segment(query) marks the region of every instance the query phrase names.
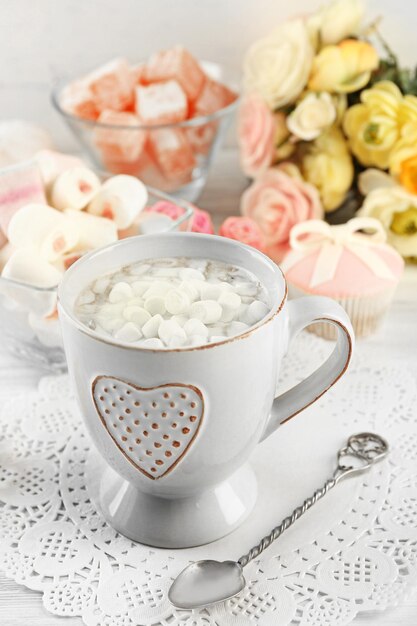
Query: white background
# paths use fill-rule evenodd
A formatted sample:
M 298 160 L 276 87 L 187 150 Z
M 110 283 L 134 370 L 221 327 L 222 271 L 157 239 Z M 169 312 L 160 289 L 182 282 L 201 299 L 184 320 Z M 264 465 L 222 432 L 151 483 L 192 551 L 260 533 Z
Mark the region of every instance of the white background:
M 90 69 L 118 55 L 123 55 L 132 61 L 141 59 L 158 49 L 181 43 L 188 47 L 198 57 L 223 63 L 238 79 L 244 51 L 253 40 L 265 34 L 286 17 L 312 11 L 322 4 L 321 0 L 0 0 L 0 118 L 19 117 L 39 122 L 50 128 L 61 147 L 71 147 L 71 138 L 50 106 L 49 97 L 50 87 L 54 80 Z M 417 3 L 413 0 L 368 0 L 368 13 L 370 17 L 385 15 L 381 30 L 405 63 L 417 62 L 416 30 L 417 16 Z

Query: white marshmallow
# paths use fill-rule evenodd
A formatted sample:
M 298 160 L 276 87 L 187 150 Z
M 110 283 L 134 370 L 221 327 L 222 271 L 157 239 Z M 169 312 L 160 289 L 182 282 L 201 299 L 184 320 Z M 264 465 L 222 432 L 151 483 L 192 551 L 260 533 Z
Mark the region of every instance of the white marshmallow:
M 62 274 L 52 265 L 39 257 L 36 250 L 26 249 L 22 248 L 14 251 L 4 266 L 2 273 L 3 277 L 22 283 L 45 288 L 51 288 L 50 291 L 39 291 L 31 290 L 26 287 L 4 281 L 0 281 L 0 289 L 1 293 L 7 296 L 10 300 L 19 305 L 25 310 L 31 311 L 38 316 L 48 316 L 55 310 L 56 304 L 56 290 L 54 289 L 60 281 Z
M 142 328 L 146 322 L 147 322 L 151 319 L 151 315 L 148 311 L 141 307 L 136 305 L 128 305 L 123 311 L 123 315 L 126 320 L 134 323 L 138 326 Z
M 214 335 L 210 337 L 210 343 L 215 343 L 223 341 L 227 339 L 227 337 L 223 335 Z
M 117 229 L 113 221 L 94 216 L 82 211 L 69 210 L 63 212 L 69 219 L 71 224 L 77 229 L 78 235 L 78 240 L 77 247 L 81 250 L 89 250 L 98 248 L 114 242 L 118 239 Z
M 65 171 L 58 176 L 54 182 L 52 187 L 51 198 L 52 205 L 57 209 L 63 211 L 67 209 L 81 210 L 91 201 L 100 188 L 101 184 L 99 179 L 93 171 L 85 167 L 74 167 Z
M 237 311 L 241 304 L 241 297 L 237 294 L 232 291 L 223 292 L 220 296 L 218 301 L 222 308 L 231 309 Z
M 246 318 L 249 324 L 254 324 L 261 320 L 269 311 L 269 307 L 263 302 L 259 300 L 256 300 L 249 304 L 246 315 Z
M 32 203 L 23 207 L 16 212 L 11 219 L 8 228 L 8 237 L 11 245 L 17 248 L 22 247 L 33 247 L 38 248 L 40 255 L 45 259 L 52 262 L 76 246 L 79 240 L 78 229 L 61 213 L 46 205 Z
M 165 281 L 154 281 L 149 284 L 148 290 L 144 294 L 145 298 L 156 296 L 165 297 L 166 293 L 172 288 L 171 284 Z
M 218 302 L 213 300 L 204 300 L 197 302 L 193 303 L 190 308 L 190 315 L 194 317 L 207 324 L 215 323 L 220 320 L 222 313 L 222 308 Z
M 242 303 L 239 308 L 239 309 L 237 313 L 237 319 L 240 321 L 244 322 L 246 321 L 248 305 L 243 303 Z
M 142 296 L 149 288 L 149 283 L 145 281 L 135 281 L 131 283 L 132 290 L 136 297 L 137 296 Z
M 171 349 L 179 348 L 185 346 L 187 342 L 187 337 L 183 337 L 178 335 L 175 335 L 169 339 L 167 343 L 167 347 Z
M 142 330 L 143 335 L 147 338 L 154 338 L 158 336 L 159 327 L 163 320 L 162 316 L 159 314 L 154 315 L 143 325 Z
M 164 344 L 159 338 L 153 337 L 152 338 L 148 338 L 139 342 L 139 346 L 149 348 L 156 349 L 162 349 L 164 348 Z
M 167 311 L 173 315 L 180 314 L 189 310 L 190 304 L 190 300 L 185 292 L 178 289 L 171 289 L 165 297 L 165 306 Z
M 21 248 L 14 251 L 6 263 L 2 272 L 2 276 L 16 281 L 40 287 L 48 288 L 57 286 L 60 281 L 62 274 L 51 264 L 40 257 L 35 249 L 27 248 Z
M 222 289 L 220 284 L 212 283 L 201 282 L 200 289 L 200 293 L 201 299 L 216 300 L 220 297 L 222 293 Z
M 194 318 L 190 318 L 184 325 L 184 329 L 188 336 L 198 335 L 204 337 L 202 338 L 207 338 L 209 331 L 207 327 L 201 320 Z
M 235 336 L 244 333 L 249 327 L 247 324 L 239 321 L 232 321 L 226 329 L 227 335 L 229 337 Z
M 136 296 L 135 296 L 127 301 L 126 306 L 135 306 L 139 307 L 144 308 L 144 302 L 143 298 Z
M 109 303 L 117 303 L 122 302 L 127 300 L 133 296 L 132 287 L 126 282 L 117 282 L 111 290 L 109 294 Z
M 205 345 L 207 342 L 207 338 L 203 336 L 199 335 L 192 335 L 190 336 L 189 337 L 189 345 L 195 347 Z
M 145 208 L 148 198 L 148 193 L 146 187 L 140 180 L 135 177 L 126 175 L 119 175 L 110 178 L 105 182 L 93 198 L 87 208 L 88 212 L 98 216 L 105 217 L 114 220 L 118 229 L 124 229 L 130 227 L 138 215 Z
M 189 318 L 187 316 L 178 314 L 172 316 L 171 319 L 175 321 L 182 327 L 184 327 L 185 323 L 187 322 Z
M 143 336 L 140 330 L 135 324 L 131 322 L 127 322 L 118 330 L 116 332 L 114 336 L 116 339 L 125 342 L 132 342 L 137 341 Z
M 199 291 L 191 281 L 183 280 L 179 285 L 179 289 L 185 293 L 186 293 L 191 303 L 198 299 L 199 295 Z
M 222 307 L 222 311 L 223 309 L 221 320 L 224 322 L 230 322 L 237 316 L 239 308 L 241 304 L 241 297 L 237 294 L 232 291 L 224 291 L 219 298 L 218 302 Z
M 160 314 L 163 315 L 166 311 L 164 298 L 160 296 L 152 296 L 145 299 L 144 308 L 152 315 Z
M 179 275 L 182 280 L 188 280 L 193 279 L 203 281 L 205 281 L 205 277 L 203 273 L 196 269 L 188 267 L 184 268 L 179 269 Z
M 164 320 L 160 325 L 158 330 L 158 334 L 160 338 L 164 343 L 168 345 L 171 339 L 175 337 L 178 338 L 178 341 L 186 342 L 187 336 L 184 330 L 178 323 L 173 320 Z

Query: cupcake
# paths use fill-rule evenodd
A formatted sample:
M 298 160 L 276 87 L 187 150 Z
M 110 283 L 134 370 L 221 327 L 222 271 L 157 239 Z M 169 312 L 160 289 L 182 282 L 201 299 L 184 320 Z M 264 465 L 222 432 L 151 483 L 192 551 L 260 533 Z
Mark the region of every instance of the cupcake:
M 290 251 L 285 257 L 281 265 L 287 279 L 290 297 L 294 298 L 307 295 L 320 295 L 329 297 L 339 302 L 349 315 L 357 337 L 367 336 L 378 328 L 390 304 L 403 271 L 404 265 L 402 257 L 391 247 L 385 243 L 386 235 L 380 222 L 372 218 L 354 218 L 345 224 L 332 226 L 321 220 L 310 220 L 299 224 L 292 228 L 290 236 Z M 336 331 L 332 325 L 323 323 L 310 326 L 309 330 L 327 339 L 335 339 Z

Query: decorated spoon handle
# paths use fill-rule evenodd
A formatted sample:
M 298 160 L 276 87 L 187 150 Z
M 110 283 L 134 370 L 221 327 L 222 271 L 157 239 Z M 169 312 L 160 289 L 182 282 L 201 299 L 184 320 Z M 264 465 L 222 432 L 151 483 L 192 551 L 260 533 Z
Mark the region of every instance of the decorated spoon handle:
M 297 508 L 246 554 L 237 559 L 242 568 L 257 557 L 277 539 L 287 529 L 330 490 L 343 478 L 367 471 L 375 463 L 383 459 L 388 453 L 388 444 L 381 436 L 371 433 L 361 433 L 350 437 L 346 445 L 338 452 L 337 461 L 337 467 L 332 477 L 326 481 L 322 487 L 316 490 L 312 496 L 304 500 L 303 504 Z

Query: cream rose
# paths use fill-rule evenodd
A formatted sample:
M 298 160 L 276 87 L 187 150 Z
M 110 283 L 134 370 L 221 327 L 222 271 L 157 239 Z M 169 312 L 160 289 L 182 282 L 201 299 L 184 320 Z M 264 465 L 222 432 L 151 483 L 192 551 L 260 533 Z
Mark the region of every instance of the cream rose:
M 336 108 L 330 94 L 326 92 L 320 93 L 311 93 L 301 100 L 294 110 L 287 118 L 287 126 L 291 133 L 301 140 L 310 141 L 318 137 L 324 129 L 332 125 L 336 118 Z
M 247 52 L 244 62 L 244 80 L 247 91 L 259 93 L 268 105 L 273 109 L 278 108 L 295 101 L 302 91 L 306 84 L 309 76 L 314 54 L 308 31 L 304 20 L 298 19 L 283 24 L 269 36 L 254 43 Z
M 417 258 L 417 195 L 409 193 L 401 186 L 397 185 L 393 186 L 383 186 L 376 188 L 367 195 L 361 208 L 357 215 L 374 217 L 380 221 L 386 230 L 388 242 L 405 258 Z
M 371 75 L 371 71 L 377 68 L 379 64 L 379 60 L 377 52 L 373 46 L 367 42 L 351 39 L 346 39 L 336 45 L 328 45 L 322 48 L 314 59 L 309 80 L 309 89 L 318 92 L 325 91 L 339 93 L 352 93 L 359 90 L 369 82 Z
M 356 35 L 359 31 L 365 10 L 364 3 L 360 0 L 337 0 L 323 7 L 319 14 L 319 40 L 322 45 L 335 44 L 352 35 Z

